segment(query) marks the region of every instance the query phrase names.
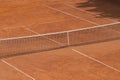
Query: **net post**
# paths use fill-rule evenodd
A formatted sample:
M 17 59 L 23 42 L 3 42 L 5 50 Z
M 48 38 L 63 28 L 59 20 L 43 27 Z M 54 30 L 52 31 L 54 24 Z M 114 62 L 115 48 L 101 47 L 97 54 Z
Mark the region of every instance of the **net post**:
M 68 31 L 67 33 L 67 44 L 69 47 L 70 43 L 70 36 Z

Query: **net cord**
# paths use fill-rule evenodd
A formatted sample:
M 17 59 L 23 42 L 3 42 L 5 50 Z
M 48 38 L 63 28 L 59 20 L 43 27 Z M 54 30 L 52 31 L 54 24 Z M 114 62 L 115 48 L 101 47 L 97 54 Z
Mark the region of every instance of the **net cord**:
M 120 22 L 116 22 L 108 24 L 107 24 L 95 26 L 91 27 L 83 28 L 72 30 L 64 31 L 51 33 L 41 34 L 34 35 L 28 36 L 17 37 L 7 38 L 0 39 L 0 41 L 11 40 L 19 39 L 23 39 L 24 37 L 24 39 L 28 38 L 32 38 L 42 36 L 52 35 L 63 34 L 61 33 L 65 34 L 63 33 L 69 33 L 77 31 L 87 30 L 92 29 L 98 28 L 109 27 L 111 25 L 113 25 L 120 24 Z M 68 39 L 69 39 L 69 38 L 68 37 Z M 68 40 L 68 42 L 69 42 L 69 41 Z

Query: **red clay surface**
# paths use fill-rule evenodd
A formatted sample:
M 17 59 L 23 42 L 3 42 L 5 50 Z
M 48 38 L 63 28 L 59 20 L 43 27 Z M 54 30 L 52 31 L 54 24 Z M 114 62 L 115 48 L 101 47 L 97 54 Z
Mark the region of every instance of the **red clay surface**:
M 4 63 L 0 61 L 0 70 L 1 70 L 0 74 L 0 78 L 3 80 L 31 80 L 29 79 L 24 75 L 20 73 L 14 69 L 10 67 Z
M 47 0 L 37 0 L 31 1 L 27 0 L 17 1 L 12 1 L 8 0 L 4 1 L 2 0 L 0 4 L 0 38 L 7 38 L 16 37 L 27 36 L 35 34 L 33 31 L 38 32 L 36 33 L 41 34 L 55 32 L 68 30 L 79 29 L 85 27 L 91 27 L 97 25 L 112 23 L 113 22 L 117 22 L 117 19 L 106 17 L 99 17 L 98 13 L 96 12 L 90 12 L 87 10 L 92 8 L 91 7 L 83 8 L 77 8 L 75 4 L 85 2 L 88 0 L 74 0 L 76 1 L 69 0 L 63 1 L 55 0 L 51 1 Z
M 1 59 L 0 64 L 0 79 L 3 80 L 120 80 L 120 58 L 119 60 L 120 54 L 119 55 L 120 51 L 119 44 L 120 46 L 120 40 L 115 39 L 117 40 L 113 40 L 106 42 L 102 42 L 91 44 L 73 47 L 42 52 L 35 53 L 27 55 L 16 56 L 14 57 Z M 82 3 L 87 1 L 89 0 L 43 0 L 22 0 L 18 1 L 18 0 L 13 1 L 7 0 L 1 0 L 0 3 L 0 38 L 8 38 L 25 36 L 29 36 L 35 34 L 41 34 L 61 31 L 77 29 L 91 27 L 93 26 L 106 24 L 113 23 L 119 21 L 119 19 L 117 18 L 105 17 L 99 17 L 99 12 L 90 12 L 89 9 L 91 9 L 96 8 L 91 6 L 89 7 L 84 7 L 78 8 L 76 7 L 76 3 Z M 95 39 L 99 37 L 100 38 L 106 38 L 108 35 L 106 33 L 114 32 L 110 30 L 100 31 L 101 35 L 95 37 Z M 63 38 L 59 38 L 52 36 L 47 36 L 47 37 L 52 39 L 61 43 L 65 43 L 68 42 L 61 39 Z M 116 29 L 115 33 L 111 33 L 111 35 L 115 36 L 119 36 L 118 31 L 119 33 L 119 29 L 117 26 Z M 93 32 L 91 35 L 90 33 L 84 35 L 92 36 L 93 33 L 94 34 L 98 34 Z M 101 36 L 105 34 L 107 36 Z M 89 40 L 93 40 L 90 37 Z M 12 44 L 11 46 L 8 47 L 12 47 Z
M 120 54 L 119 48 L 120 40 L 115 40 L 113 41 L 105 42 L 93 44 L 91 44 L 83 46 L 74 47 L 61 49 L 43 52 L 27 55 L 19 56 L 11 58 L 5 59 L 3 59 L 4 61 L 8 63 L 9 64 L 4 63 L 5 66 L 5 64 L 8 65 L 11 69 L 15 69 L 9 65 L 15 66 L 18 69 L 31 76 L 36 80 L 108 80 L 106 79 L 113 80 L 119 80 L 120 78 L 120 61 L 119 56 L 120 58 L 119 52 Z M 78 51 L 80 52 L 76 52 L 71 49 L 73 49 Z M 28 76 L 28 80 L 33 80 L 29 78 Z M 6 80 L 4 76 L 3 80 Z M 13 77 L 12 75 L 11 77 Z M 119 45 L 116 45 L 117 44 Z

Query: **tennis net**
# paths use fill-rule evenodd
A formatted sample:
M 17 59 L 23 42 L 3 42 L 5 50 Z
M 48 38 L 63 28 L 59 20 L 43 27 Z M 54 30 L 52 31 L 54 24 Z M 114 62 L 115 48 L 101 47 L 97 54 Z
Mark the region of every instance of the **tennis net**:
M 60 32 L 44 34 L 28 36 L 12 38 L 0 39 L 0 55 L 1 59 L 3 57 L 7 57 L 17 55 L 33 53 L 35 52 L 49 50 L 59 48 L 75 45 L 89 44 L 92 43 L 98 42 L 111 40 L 115 39 L 119 39 L 120 37 L 120 22 L 116 23 L 115 23 L 103 25 L 91 27 L 78 29 L 76 30 L 72 30 Z

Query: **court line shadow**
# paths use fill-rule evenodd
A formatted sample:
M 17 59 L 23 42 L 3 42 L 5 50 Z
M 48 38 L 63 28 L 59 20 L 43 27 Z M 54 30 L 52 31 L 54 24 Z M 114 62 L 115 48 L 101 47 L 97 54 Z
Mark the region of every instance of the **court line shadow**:
M 89 7 L 87 8 L 94 7 L 92 8 L 87 10 L 87 11 L 92 12 L 96 12 L 99 14 L 97 15 L 101 15 L 98 17 L 100 17 L 104 18 L 102 17 L 106 18 L 104 17 L 114 18 L 118 19 L 120 22 L 120 0 L 118 0 L 118 3 L 117 0 L 88 0 L 88 1 L 81 3 L 82 2 L 78 3 L 75 3 L 75 7 L 80 8 L 85 8 Z

